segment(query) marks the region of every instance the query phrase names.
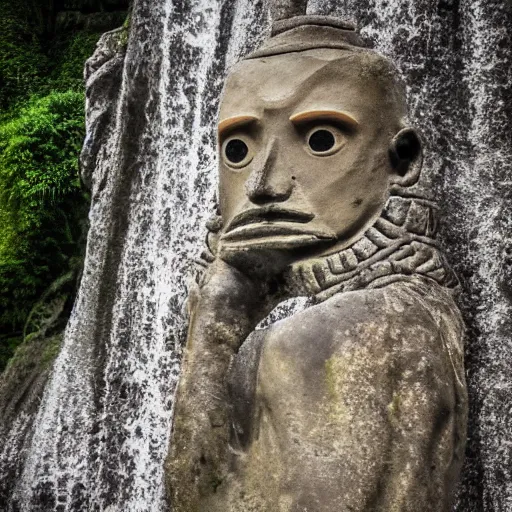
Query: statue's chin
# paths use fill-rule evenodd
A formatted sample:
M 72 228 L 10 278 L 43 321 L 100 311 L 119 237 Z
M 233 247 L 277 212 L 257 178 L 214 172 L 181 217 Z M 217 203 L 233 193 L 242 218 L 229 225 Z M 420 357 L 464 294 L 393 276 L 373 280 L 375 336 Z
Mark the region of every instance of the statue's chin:
M 245 273 L 260 277 L 272 277 L 281 274 L 288 266 L 309 254 L 321 251 L 327 246 L 336 242 L 331 238 L 321 238 L 312 234 L 269 236 L 250 238 L 246 240 L 232 241 L 221 241 L 219 252 L 221 259 Z
M 267 280 L 279 275 L 292 263 L 290 255 L 287 251 L 267 249 L 242 249 L 236 250 L 230 247 L 225 247 L 220 250 L 219 255 L 221 259 L 230 265 L 236 268 L 245 274 L 260 279 Z

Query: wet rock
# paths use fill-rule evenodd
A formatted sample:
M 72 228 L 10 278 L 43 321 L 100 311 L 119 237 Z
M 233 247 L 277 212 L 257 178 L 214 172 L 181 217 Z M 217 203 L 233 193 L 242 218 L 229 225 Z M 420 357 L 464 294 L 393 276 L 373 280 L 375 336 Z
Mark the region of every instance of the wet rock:
M 194 273 L 192 261 L 202 250 L 205 219 L 213 212 L 216 108 L 226 70 L 239 56 L 253 49 L 269 30 L 268 14 L 261 0 L 204 0 L 180 3 L 163 0 L 138 0 L 135 4 L 128 52 L 98 74 L 98 87 L 89 89 L 89 137 L 99 137 L 87 167 L 93 195 L 88 251 L 82 285 L 64 344 L 41 406 L 35 430 L 24 429 L 22 415 L 2 444 L 2 457 L 12 457 L 15 479 L 4 482 L 11 498 L 7 510 L 54 511 L 44 503 L 59 503 L 59 510 L 164 510 L 162 475 L 180 348 L 186 329 L 184 301 Z M 512 184 L 512 118 L 510 88 L 512 10 L 509 2 L 493 0 L 461 0 L 452 4 L 420 0 L 413 2 L 309 0 L 310 14 L 336 14 L 356 19 L 365 38 L 399 64 L 409 88 L 413 123 L 421 129 L 427 145 L 423 182 L 417 186 L 434 191 L 441 208 L 440 240 L 463 283 L 461 303 L 468 329 L 466 361 L 470 401 L 469 438 L 457 512 L 500 512 L 508 510 L 512 501 L 512 408 L 512 365 L 510 275 L 505 248 L 510 242 L 512 211 L 510 188 Z M 14 454 L 7 443 L 18 435 L 24 450 Z M 126 400 L 118 400 L 125 382 L 131 383 Z M 95 114 L 107 112 L 97 124 Z M 59 489 L 47 484 L 59 480 Z

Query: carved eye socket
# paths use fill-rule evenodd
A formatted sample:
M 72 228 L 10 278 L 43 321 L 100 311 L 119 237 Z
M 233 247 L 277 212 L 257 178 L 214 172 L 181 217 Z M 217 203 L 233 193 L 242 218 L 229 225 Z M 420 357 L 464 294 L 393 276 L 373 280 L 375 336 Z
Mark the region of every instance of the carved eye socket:
M 240 137 L 231 137 L 224 142 L 222 152 L 227 164 L 232 167 L 237 168 L 242 168 L 249 164 L 252 160 L 252 155 L 248 143 Z
M 311 152 L 317 156 L 327 156 L 336 153 L 341 147 L 344 141 L 342 133 L 336 128 L 328 126 L 324 126 L 320 127 L 316 127 L 309 131 L 307 135 L 307 143 Z

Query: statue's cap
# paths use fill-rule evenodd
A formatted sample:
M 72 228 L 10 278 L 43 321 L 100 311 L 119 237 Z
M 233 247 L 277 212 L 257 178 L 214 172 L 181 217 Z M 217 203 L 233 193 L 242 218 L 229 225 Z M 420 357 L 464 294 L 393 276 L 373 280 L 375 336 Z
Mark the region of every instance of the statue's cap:
M 275 22 L 272 28 L 271 37 L 257 50 L 245 58 L 250 59 L 322 48 L 350 50 L 361 49 L 366 46 L 356 30 L 355 24 L 345 20 L 329 16 L 314 16 L 307 15 L 293 17 Z

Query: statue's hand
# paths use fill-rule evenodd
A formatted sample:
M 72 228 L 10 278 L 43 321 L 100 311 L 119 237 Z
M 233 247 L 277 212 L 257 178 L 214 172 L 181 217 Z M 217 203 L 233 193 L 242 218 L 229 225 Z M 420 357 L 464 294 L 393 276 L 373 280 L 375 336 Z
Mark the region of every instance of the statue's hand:
M 214 299 L 219 303 L 224 303 L 230 307 L 238 308 L 248 301 L 252 302 L 264 292 L 262 284 L 260 281 L 254 279 L 245 273 L 217 257 L 208 269 L 201 287 L 200 292 L 201 297 L 206 297 L 210 300 Z
M 233 357 L 257 322 L 258 314 L 264 303 L 262 285 L 217 257 L 207 269 L 200 287 L 195 289 L 189 298 L 190 320 L 182 372 L 176 396 L 172 438 L 167 465 L 168 486 L 173 500 L 173 505 L 177 510 L 189 512 L 207 510 L 201 505 L 203 498 L 216 491 L 211 482 L 224 482 L 229 469 L 226 465 L 229 435 L 231 406 L 226 377 Z
M 268 288 L 265 282 L 249 276 L 217 257 L 208 269 L 200 289 L 195 292 L 195 297 L 191 297 L 190 308 L 191 317 L 190 322 L 191 328 L 198 329 L 202 333 L 201 337 L 213 342 L 220 343 L 226 342 L 237 350 L 246 337 L 266 314 L 269 307 Z M 202 325 L 200 328 L 198 322 Z

